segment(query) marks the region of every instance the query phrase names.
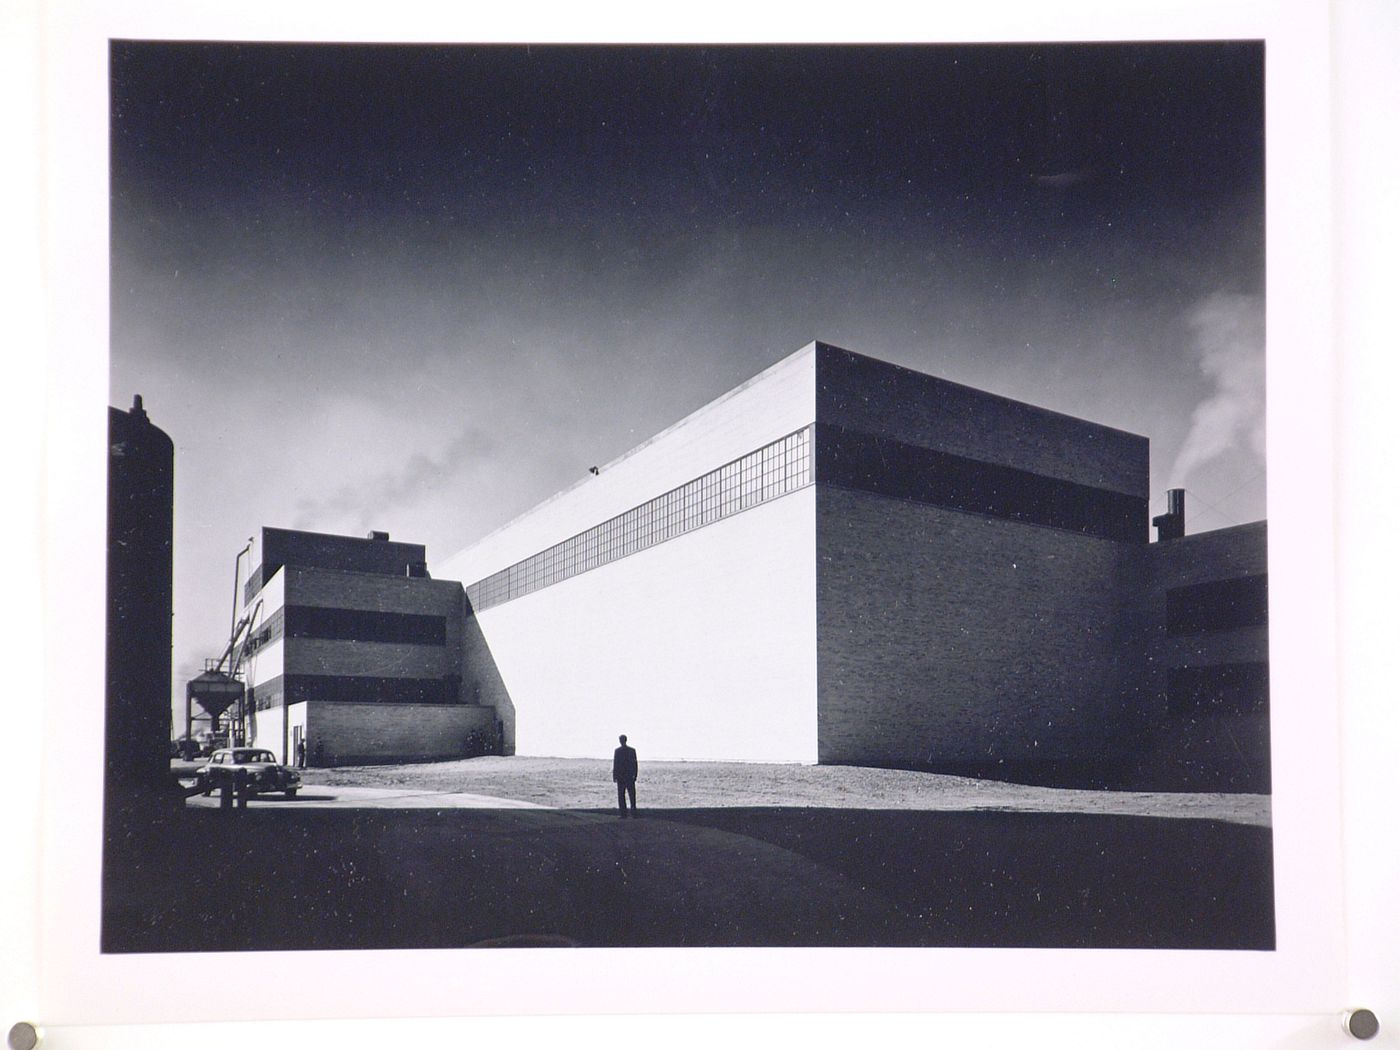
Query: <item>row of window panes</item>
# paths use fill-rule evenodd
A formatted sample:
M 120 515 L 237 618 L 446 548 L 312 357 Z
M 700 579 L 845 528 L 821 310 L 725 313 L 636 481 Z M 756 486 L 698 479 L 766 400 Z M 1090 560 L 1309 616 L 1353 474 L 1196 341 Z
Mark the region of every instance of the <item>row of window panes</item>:
M 466 590 L 473 609 L 479 611 L 548 586 L 760 504 L 812 483 L 811 428 L 805 428 L 758 450 L 469 586 Z

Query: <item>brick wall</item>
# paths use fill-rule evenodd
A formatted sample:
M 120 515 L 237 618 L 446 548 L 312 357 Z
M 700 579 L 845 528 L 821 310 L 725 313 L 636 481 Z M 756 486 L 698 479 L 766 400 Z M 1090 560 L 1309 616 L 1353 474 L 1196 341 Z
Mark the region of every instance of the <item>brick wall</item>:
M 284 675 L 328 675 L 364 677 L 411 678 L 438 678 L 457 673 L 461 662 L 460 647 L 455 651 L 449 647 L 372 642 L 313 639 L 293 639 L 285 643 Z
M 1261 521 L 1229 528 L 1191 534 L 1176 540 L 1152 544 L 1149 551 L 1150 580 L 1148 585 L 1160 594 L 1166 589 L 1267 572 L 1267 523 Z
M 250 571 L 244 597 L 251 598 L 260 586 L 285 564 L 309 566 L 338 570 L 399 576 L 406 576 L 408 565 L 425 560 L 425 549 L 423 545 L 265 527 L 261 531 L 255 557 L 258 561 Z
M 457 585 L 451 580 L 390 576 L 309 568 L 290 567 L 285 570 L 284 604 L 390 612 L 447 615 L 453 610 Z
M 463 698 L 466 703 L 485 705 L 493 708 L 501 725 L 502 753 L 508 755 L 516 754 L 516 713 L 514 704 L 478 621 L 467 605 L 465 592 L 461 591 L 463 642 L 461 653 L 461 673 Z
M 1148 482 L 1148 442 L 1146 438 L 1009 399 L 822 344 L 817 344 L 816 419 L 820 422 L 1043 475 L 1146 498 Z
M 819 485 L 817 490 L 819 755 L 822 762 L 903 766 L 985 774 L 1075 779 L 1121 758 L 1134 640 L 1128 599 L 1139 546 L 935 508 L 911 502 Z
M 1188 706 L 1170 694 L 1171 672 L 1185 668 L 1268 667 L 1268 626 L 1252 626 L 1172 635 L 1167 629 L 1167 591 L 1215 581 L 1261 576 L 1267 573 L 1267 526 L 1263 521 L 1152 544 L 1145 552 L 1140 614 L 1145 623 L 1147 660 L 1144 681 L 1144 702 L 1151 707 L 1154 736 L 1139 762 L 1138 779 L 1144 786 L 1178 789 L 1268 792 L 1271 781 L 1268 695 L 1260 697 L 1261 709 L 1242 713 L 1219 697 L 1201 696 Z
M 495 711 L 487 707 L 395 704 L 315 703 L 305 705 L 309 765 L 351 765 L 448 759 L 483 753 L 481 741 L 495 738 Z
M 461 673 L 462 625 L 459 614 L 461 586 L 452 581 L 376 575 L 290 567 L 284 571 L 286 604 L 331 608 L 444 616 L 447 626 L 446 646 L 299 638 L 283 640 L 282 673 L 413 678 L 440 678 Z

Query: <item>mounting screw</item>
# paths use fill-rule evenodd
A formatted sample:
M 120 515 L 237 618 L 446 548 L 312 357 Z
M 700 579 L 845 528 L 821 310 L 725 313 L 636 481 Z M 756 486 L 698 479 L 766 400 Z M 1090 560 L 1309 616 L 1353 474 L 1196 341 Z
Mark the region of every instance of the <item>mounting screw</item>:
M 16 1023 L 10 1028 L 7 1039 L 9 1050 L 35 1050 L 42 1040 L 42 1029 L 31 1023 L 22 1021 Z
M 1380 1026 L 1377 1017 L 1371 1010 L 1365 1008 L 1348 1011 L 1344 1016 L 1344 1029 L 1353 1037 L 1359 1040 L 1369 1040 L 1378 1034 Z

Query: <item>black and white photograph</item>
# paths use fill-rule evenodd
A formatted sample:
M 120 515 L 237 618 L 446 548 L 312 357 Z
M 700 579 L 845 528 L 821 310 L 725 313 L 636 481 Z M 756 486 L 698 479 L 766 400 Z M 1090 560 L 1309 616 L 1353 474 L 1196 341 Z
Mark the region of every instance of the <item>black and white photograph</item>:
M 970 44 L 356 44 L 117 39 L 110 41 L 110 343 L 101 953 L 486 948 L 1014 948 L 1275 951 L 1265 418 L 1265 42 L 1241 40 Z
M 686 1046 L 921 1041 L 1011 1047 L 1329 1046 L 1394 1043 L 1397 852 L 1391 650 L 1389 260 L 1395 227 L 1394 43 L 1400 22 L 1376 0 L 1186 0 L 1168 6 L 992 3 L 915 8 L 354 5 L 23 0 L 0 14 L 7 135 L 7 412 L 11 562 L 0 837 L 8 846 L 0 934 L 0 1021 L 12 1049 L 649 1043 Z

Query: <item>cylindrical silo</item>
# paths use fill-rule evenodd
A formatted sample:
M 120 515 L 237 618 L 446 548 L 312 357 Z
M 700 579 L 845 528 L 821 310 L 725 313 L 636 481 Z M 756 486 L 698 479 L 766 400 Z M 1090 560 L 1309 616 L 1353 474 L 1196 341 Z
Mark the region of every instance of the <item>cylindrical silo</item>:
M 109 806 L 118 790 L 127 798 L 146 789 L 162 794 L 171 788 L 169 748 L 171 738 L 173 490 L 174 446 L 170 438 L 149 421 L 138 394 L 129 412 L 109 407 L 107 566 L 106 722 L 105 731 L 106 783 Z

